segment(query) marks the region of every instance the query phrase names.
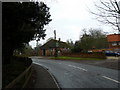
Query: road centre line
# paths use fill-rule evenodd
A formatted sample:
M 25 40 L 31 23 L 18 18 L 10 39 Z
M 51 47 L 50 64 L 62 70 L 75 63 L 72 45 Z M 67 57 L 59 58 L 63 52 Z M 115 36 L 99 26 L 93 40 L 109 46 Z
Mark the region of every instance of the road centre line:
M 101 76 L 104 78 L 112 81 L 118 83 L 120 83 L 119 81 L 113 79 L 106 76 Z
M 106 76 L 101 76 L 104 78 L 112 81 L 118 83 L 120 83 L 119 81 L 113 79 Z M 72 65 L 68 65 L 68 66 L 80 69 L 80 70 L 87 71 L 86 69 L 78 67 Z
M 84 71 L 88 71 L 86 69 L 78 67 L 71 65 L 67 65 L 71 67 L 73 67 Z

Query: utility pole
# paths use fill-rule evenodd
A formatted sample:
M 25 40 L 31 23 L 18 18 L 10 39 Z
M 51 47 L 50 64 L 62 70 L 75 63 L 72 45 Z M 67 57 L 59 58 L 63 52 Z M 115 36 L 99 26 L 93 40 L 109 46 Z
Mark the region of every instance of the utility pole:
M 56 30 L 54 30 L 54 38 L 56 41 Z
M 54 30 L 54 38 L 56 42 L 55 43 L 55 54 L 54 54 L 56 58 L 58 55 L 58 51 L 57 50 L 58 44 L 57 46 L 58 43 L 56 39 L 56 30 Z

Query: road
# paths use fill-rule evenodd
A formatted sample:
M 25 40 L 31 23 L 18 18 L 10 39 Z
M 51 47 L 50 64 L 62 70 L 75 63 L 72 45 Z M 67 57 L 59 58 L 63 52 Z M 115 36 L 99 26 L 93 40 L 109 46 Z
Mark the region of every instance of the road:
M 53 74 L 61 88 L 118 88 L 118 87 L 120 84 L 120 82 L 118 80 L 118 70 L 116 70 L 100 67 L 84 64 L 74 62 L 70 61 L 60 60 L 56 60 L 42 59 L 32 58 L 34 64 L 36 64 L 42 66 L 46 68 Z

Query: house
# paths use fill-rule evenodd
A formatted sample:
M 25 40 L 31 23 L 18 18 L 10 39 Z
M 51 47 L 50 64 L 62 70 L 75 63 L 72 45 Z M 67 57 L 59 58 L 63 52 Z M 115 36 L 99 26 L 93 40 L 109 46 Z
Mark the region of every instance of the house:
M 56 47 L 58 51 L 59 56 L 61 53 L 62 52 L 69 50 L 69 46 L 70 47 L 67 43 L 60 41 L 60 39 L 58 40 L 52 39 L 50 40 L 40 47 L 40 55 L 47 56 L 54 56 L 55 54 Z
M 109 47 L 111 50 L 117 52 L 115 51 L 120 52 L 120 34 L 109 34 L 111 35 L 107 35 L 107 39 L 109 44 Z
M 113 49 L 120 48 L 120 34 L 109 34 L 111 35 L 107 35 L 107 39 L 109 44 L 109 48 L 115 48 Z
M 107 34 L 107 39 L 109 46 L 109 48 L 101 49 L 93 49 L 89 51 L 96 52 L 100 52 L 109 50 L 112 51 L 116 52 L 120 52 L 120 34 L 109 34 L 108 36 Z

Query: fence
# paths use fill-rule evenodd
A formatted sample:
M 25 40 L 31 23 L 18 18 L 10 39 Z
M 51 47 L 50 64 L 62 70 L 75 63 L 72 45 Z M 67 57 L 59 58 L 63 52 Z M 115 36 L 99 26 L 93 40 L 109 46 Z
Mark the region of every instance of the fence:
M 25 87 L 27 84 L 31 76 L 32 70 L 32 66 L 31 64 L 28 68 L 15 79 L 4 88 L 4 89 L 11 88 L 25 88 Z

